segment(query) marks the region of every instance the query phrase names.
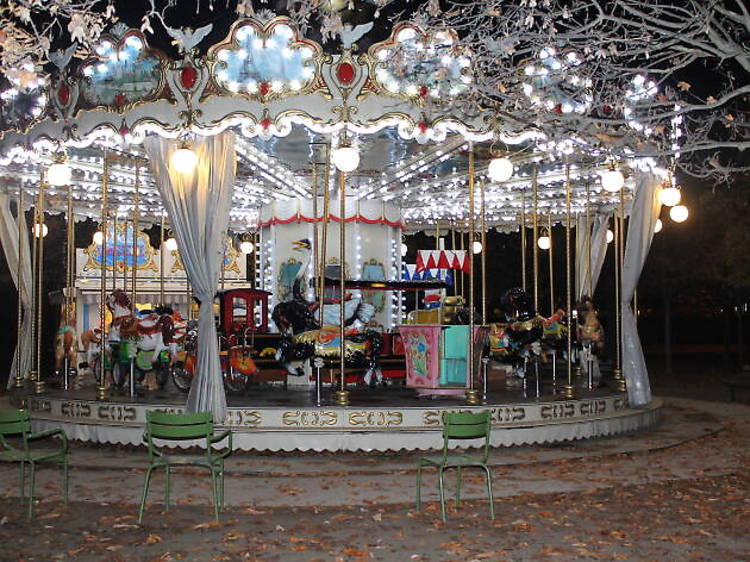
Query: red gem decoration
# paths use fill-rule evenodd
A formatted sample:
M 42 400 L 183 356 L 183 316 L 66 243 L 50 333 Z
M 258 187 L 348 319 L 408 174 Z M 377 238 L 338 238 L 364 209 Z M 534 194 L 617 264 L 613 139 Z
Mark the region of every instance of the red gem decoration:
M 419 94 L 422 98 L 426 98 L 428 94 L 428 90 L 427 86 L 423 85 L 424 86 L 421 86 L 419 90 Z
M 339 64 L 336 70 L 337 77 L 340 83 L 348 85 L 353 82 L 356 72 L 354 66 L 348 62 L 344 62 Z
M 66 84 L 62 84 L 59 89 L 57 94 L 59 102 L 63 106 L 67 106 L 70 100 L 70 87 Z
M 125 136 L 129 134 L 130 130 L 129 129 L 126 125 L 122 125 L 119 130 L 119 132 L 120 136 L 124 138 Z
M 117 107 L 121 106 L 125 103 L 126 99 L 126 98 L 125 94 L 121 93 L 119 93 L 115 95 L 114 102 Z
M 561 104 L 556 104 L 553 109 L 553 111 L 557 114 L 561 114 L 562 112 L 562 108 Z
M 271 118 L 265 118 L 260 121 L 260 123 L 261 127 L 266 130 L 269 129 L 272 123 L 270 119 Z
M 425 134 L 428 129 L 428 125 L 424 122 L 419 122 L 417 125 L 417 126 L 419 130 L 422 134 Z
M 259 91 L 261 95 L 262 96 L 267 96 L 270 90 L 270 85 L 266 82 L 262 82 L 259 86 Z
M 180 76 L 180 80 L 181 84 L 185 90 L 191 90 L 195 86 L 197 79 L 197 71 L 194 67 L 190 66 L 185 66 L 181 68 Z
M 608 114 L 612 113 L 612 107 L 607 105 L 603 107 L 603 112 L 606 114 Z

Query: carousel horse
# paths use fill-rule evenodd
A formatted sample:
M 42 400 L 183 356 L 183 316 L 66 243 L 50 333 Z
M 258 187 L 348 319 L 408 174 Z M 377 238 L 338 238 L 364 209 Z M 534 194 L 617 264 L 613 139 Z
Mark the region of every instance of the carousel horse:
M 60 373 L 65 367 L 67 358 L 67 371 L 77 370 L 78 343 L 78 339 L 75 326 L 76 322 L 75 317 L 75 312 L 72 310 L 67 310 L 67 306 L 63 304 L 61 309 L 60 324 L 59 328 L 55 336 L 54 344 L 55 354 L 55 372 Z
M 137 317 L 129 297 L 124 291 L 117 289 L 107 298 L 106 304 L 113 317 L 110 327 L 109 342 L 112 355 L 113 368 L 117 365 L 118 376 L 113 376 L 118 387 L 122 389 L 127 378 L 119 372 L 132 361 L 139 372 L 139 382 L 147 372 L 158 373 L 158 388 L 163 388 L 167 380 L 172 357 L 176 356 L 176 345 L 174 341 L 174 322 L 170 309 L 158 308 L 153 312 L 144 313 L 141 317 Z M 154 391 L 154 384 L 150 384 L 150 389 Z
M 562 356 L 567 338 L 568 329 L 565 322 L 566 314 L 564 309 L 558 306 L 553 315 L 548 318 L 543 318 L 542 355 L 543 360 L 546 362 L 550 354 L 554 351 L 555 353 L 560 352 Z
M 597 387 L 601 374 L 597 357 L 603 352 L 605 345 L 605 337 L 604 330 L 598 318 L 598 312 L 595 307 L 592 298 L 585 294 L 577 305 L 577 313 L 578 317 L 576 335 L 580 347 L 579 354 L 579 363 L 581 367 L 587 373 L 590 384 Z
M 540 355 L 541 351 L 540 341 L 544 334 L 544 319 L 536 313 L 530 295 L 518 287 L 507 291 L 502 298 L 502 306 L 506 319 L 505 323 L 493 324 L 490 328 L 490 354 L 495 358 L 507 360 L 511 365 L 516 376 L 525 377 L 525 366 L 529 359 Z
M 324 303 L 323 315 L 324 326 L 320 326 L 316 318 L 318 303 L 309 301 L 302 295 L 302 285 L 311 257 L 311 245 L 308 239 L 294 242 L 294 248 L 307 254 L 295 277 L 292 288 L 292 299 L 276 305 L 272 312 L 272 318 L 283 337 L 275 354 L 276 358 L 292 376 L 301 374 L 299 370 L 304 362 L 316 357 L 332 360 L 341 356 L 340 328 L 337 324 L 340 312 L 340 303 Z M 349 298 L 344 304 L 345 333 L 344 338 L 344 357 L 347 366 L 366 369 L 364 380 L 365 384 L 382 383 L 382 375 L 378 360 L 383 341 L 381 334 L 373 330 L 363 329 L 375 315 L 375 308 L 371 304 L 363 302 L 360 298 Z

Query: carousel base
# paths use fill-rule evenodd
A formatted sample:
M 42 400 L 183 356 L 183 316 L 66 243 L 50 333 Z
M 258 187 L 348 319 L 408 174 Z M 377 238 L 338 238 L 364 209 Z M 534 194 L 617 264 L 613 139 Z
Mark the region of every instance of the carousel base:
M 539 398 L 525 398 L 521 391 L 505 390 L 489 392 L 486 403 L 478 406 L 467 406 L 463 397 L 417 398 L 414 390 L 398 386 L 350 391 L 350 407 L 335 406 L 329 389 L 324 393 L 321 407 L 316 406 L 316 392 L 308 390 L 284 390 L 279 387 L 262 385 L 250 389 L 245 396 L 229 396 L 227 417 L 222 428 L 232 429 L 235 449 L 262 451 L 379 451 L 436 449 L 442 447 L 441 414 L 447 411 L 491 410 L 493 422 L 492 446 L 509 446 L 550 443 L 627 433 L 651 427 L 659 421 L 662 403 L 658 400 L 643 408 L 629 408 L 626 395 L 605 389 L 581 391 L 576 399 L 564 399 L 550 391 Z M 115 444 L 141 445 L 147 410 L 183 413 L 186 396 L 176 391 L 156 391 L 137 398 L 110 396 L 104 401 L 96 401 L 94 388 L 66 391 L 50 389 L 39 395 L 28 388 L 14 392 L 12 399 L 17 406 L 31 409 L 35 431 L 63 427 L 69 438 L 82 441 Z

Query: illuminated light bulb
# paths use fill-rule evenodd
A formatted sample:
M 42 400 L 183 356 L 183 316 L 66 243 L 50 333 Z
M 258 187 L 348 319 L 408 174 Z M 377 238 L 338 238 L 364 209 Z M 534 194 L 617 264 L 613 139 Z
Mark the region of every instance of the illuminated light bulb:
M 46 237 L 49 231 L 47 225 L 43 223 L 42 224 L 36 223 L 34 226 L 34 237 L 39 238 L 40 238 L 40 233 L 42 238 Z
M 608 229 L 606 232 L 606 242 L 607 244 L 611 243 L 614 239 L 614 233 L 611 231 L 613 230 Z
M 408 246 L 404 243 L 402 243 L 401 246 L 401 256 L 404 257 L 407 255 L 408 250 Z
M 93 236 L 93 243 L 98 246 L 101 246 L 103 242 L 104 238 L 103 232 L 101 231 L 96 231 Z
M 551 240 L 549 236 L 544 235 L 540 237 L 539 237 L 537 241 L 537 243 L 538 247 L 542 250 L 549 250 L 551 246 Z
M 686 221 L 689 215 L 689 212 L 687 207 L 683 205 L 675 205 L 670 210 L 670 217 L 674 222 L 679 223 Z
M 654 228 L 654 233 L 659 233 L 663 228 L 663 222 L 659 219 L 657 218 Z
M 512 162 L 506 156 L 501 158 L 495 158 L 490 161 L 488 168 L 488 174 L 491 180 L 498 182 L 504 182 L 511 178 L 514 172 L 514 167 Z
M 681 198 L 681 191 L 674 186 L 670 186 L 661 190 L 659 197 L 660 201 L 664 206 L 673 207 L 680 204 Z
M 337 169 L 343 172 L 350 172 L 354 170 L 359 166 L 360 160 L 360 156 L 358 151 L 356 148 L 348 146 L 341 146 L 334 150 L 332 156 L 335 165 Z
M 71 175 L 71 169 L 69 165 L 63 162 L 52 163 L 48 169 L 47 178 L 49 183 L 54 186 L 64 186 L 70 183 Z
M 190 149 L 188 145 L 184 144 L 171 155 L 171 163 L 174 169 L 179 172 L 185 174 L 192 173 L 196 167 L 198 158 L 194 151 Z
M 481 242 L 479 241 L 474 241 L 472 245 L 472 252 L 475 254 L 480 254 L 482 251 L 483 247 Z
M 174 251 L 177 250 L 177 242 L 175 238 L 173 237 L 169 237 L 171 238 L 166 239 L 164 243 L 166 249 L 170 251 Z
M 254 250 L 254 245 L 252 242 L 248 241 L 243 241 L 240 245 L 240 251 L 245 254 L 251 254 Z
M 625 179 L 622 173 L 618 170 L 612 169 L 601 175 L 601 179 L 602 187 L 607 191 L 613 193 L 620 191 L 624 185 Z

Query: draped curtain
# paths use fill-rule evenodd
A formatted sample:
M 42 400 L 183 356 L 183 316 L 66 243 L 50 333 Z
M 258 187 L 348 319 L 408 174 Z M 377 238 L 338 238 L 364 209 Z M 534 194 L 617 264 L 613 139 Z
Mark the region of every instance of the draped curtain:
M 31 255 L 28 237 L 28 229 L 23 212 L 15 219 L 10 208 L 11 199 L 6 193 L 0 193 L 0 240 L 13 281 L 17 289 L 20 287 L 23 318 L 20 332 L 17 336 L 17 342 L 8 378 L 7 387 L 13 386 L 19 360 L 22 377 L 26 378 L 31 367 L 32 351 L 32 286 Z M 17 220 L 23 221 L 20 244 L 22 259 L 20 284 L 18 276 L 19 239 Z
M 222 423 L 226 415 L 226 398 L 224 392 L 213 306 L 214 297 L 217 290 L 222 262 L 222 242 L 227 230 L 236 166 L 233 132 L 225 132 L 215 136 L 197 139 L 191 147 L 199 159 L 193 173 L 181 173 L 169 165 L 172 154 L 181 147 L 177 141 L 152 136 L 145 139 L 144 146 L 176 239 L 180 255 L 195 295 L 200 304 L 198 333 L 196 375 L 188 397 L 187 408 L 188 412 L 212 411 L 215 422 Z
M 622 343 L 622 366 L 627 386 L 629 402 L 633 406 L 645 406 L 651 402 L 651 392 L 646 365 L 637 329 L 637 322 L 631 306 L 639 278 L 653 238 L 655 224 L 661 209 L 659 197 L 661 179 L 651 174 L 643 174 L 637 178 L 635 194 L 629 221 L 623 264 L 621 301 Z
M 606 254 L 608 245 L 606 239 L 606 234 L 608 227 L 611 213 L 599 213 L 590 219 L 590 230 L 586 229 L 586 217 L 579 217 L 576 230 L 576 253 L 575 264 L 576 286 L 576 300 L 580 301 L 584 293 L 592 297 L 596 289 Z M 588 253 L 589 235 L 591 240 L 591 248 L 590 263 Z M 590 287 L 589 284 L 589 270 L 590 274 Z

